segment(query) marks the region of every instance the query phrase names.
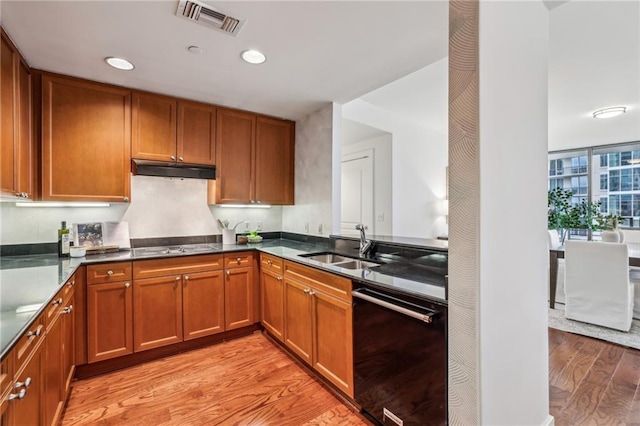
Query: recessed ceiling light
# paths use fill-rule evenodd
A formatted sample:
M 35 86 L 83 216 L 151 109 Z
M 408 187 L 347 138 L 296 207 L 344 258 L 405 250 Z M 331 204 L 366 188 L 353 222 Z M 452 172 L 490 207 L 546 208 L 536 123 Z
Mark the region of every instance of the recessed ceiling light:
M 115 68 L 122 70 L 130 70 L 134 69 L 134 65 L 132 63 L 125 59 L 117 57 L 109 57 L 105 58 L 105 60 L 109 65 Z
M 626 112 L 626 107 L 619 106 L 621 107 L 614 107 L 602 109 L 597 111 L 593 112 L 593 117 L 596 118 L 609 118 L 617 116 L 622 114 Z
M 256 50 L 246 50 L 241 53 L 241 55 L 242 59 L 248 63 L 253 64 L 261 64 L 265 62 L 266 60 L 266 56 L 262 53 Z

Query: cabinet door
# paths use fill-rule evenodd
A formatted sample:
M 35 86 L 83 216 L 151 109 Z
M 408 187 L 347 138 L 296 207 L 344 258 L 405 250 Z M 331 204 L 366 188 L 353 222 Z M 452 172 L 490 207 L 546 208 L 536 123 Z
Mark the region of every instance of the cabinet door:
M 16 172 L 16 143 L 17 139 L 14 125 L 16 117 L 17 94 L 16 90 L 17 74 L 15 53 L 9 41 L 5 37 L 4 31 L 2 31 L 0 58 L 0 105 L 2 113 L 1 116 L 1 155 L 0 188 L 3 193 L 10 195 L 16 195 L 17 191 Z
M 256 126 L 255 173 L 255 200 L 265 204 L 274 204 L 285 205 L 294 203 L 294 122 L 279 120 L 263 117 L 258 117 Z
M 53 323 L 49 329 L 44 344 L 45 349 L 44 376 L 44 409 L 45 425 L 55 425 L 60 417 L 63 405 L 63 373 L 62 369 L 63 365 L 63 351 L 62 347 L 63 341 L 63 321 L 57 308 L 58 313 L 53 320 Z
M 219 109 L 217 113 L 216 148 L 216 172 L 217 176 L 215 181 L 216 191 L 215 198 L 217 203 L 248 203 L 255 201 L 253 184 L 254 180 L 254 167 L 253 148 L 255 140 L 256 115 L 225 109 Z
M 25 390 L 24 398 L 11 401 L 9 409 L 11 411 L 10 416 L 14 425 L 39 425 L 43 423 L 43 378 L 43 349 L 44 345 L 40 345 L 33 354 L 26 364 L 24 370 L 17 377 L 16 384 L 22 384 L 22 386 L 12 389 L 12 393 L 17 394 L 22 390 Z
M 183 275 L 183 314 L 184 340 L 188 340 L 217 333 L 224 331 L 224 287 L 223 270 L 188 274 Z
M 61 315 L 62 327 L 62 381 L 63 402 L 66 398 L 69 392 L 75 369 L 75 332 L 74 295 L 66 303 Z
M 284 332 L 285 344 L 311 366 L 312 361 L 312 337 L 313 317 L 312 319 L 310 288 L 290 278 L 285 275 L 284 282 L 285 312 L 284 325 L 285 329 Z
M 94 284 L 87 286 L 87 329 L 88 349 L 87 358 L 89 363 L 112 358 L 133 353 L 133 294 L 131 284 L 127 282 L 114 282 L 116 283 Z
M 123 89 L 76 79 L 44 75 L 42 83 L 43 102 L 42 121 L 42 200 L 123 202 L 130 199 L 130 91 Z
M 24 61 L 18 59 L 18 105 L 17 118 L 18 122 L 17 127 L 17 188 L 18 192 L 24 194 L 26 198 L 33 198 L 34 192 L 34 148 L 32 134 L 32 104 L 31 100 L 32 94 L 31 72 Z
M 352 327 L 352 308 L 351 304 L 328 295 L 320 291 L 312 290 L 312 296 L 314 320 L 313 341 L 313 367 L 346 394 L 353 397 L 353 350 Z
M 134 351 L 137 352 L 183 341 L 182 307 L 182 277 L 178 275 L 155 278 L 138 279 L 134 281 Z
M 215 165 L 215 143 L 216 111 L 215 107 L 208 105 L 190 102 L 180 101 L 178 105 L 177 140 L 177 146 L 178 160 L 186 163 Z
M 282 342 L 284 339 L 284 285 L 282 275 L 263 269 L 261 272 L 261 300 L 262 322 L 263 326 L 276 338 Z
M 254 323 L 255 296 L 254 287 L 254 271 L 253 267 L 243 267 L 241 268 L 227 269 L 225 272 L 225 330 L 230 330 L 250 325 Z
M 132 143 L 132 158 L 166 161 L 177 161 L 176 154 L 176 133 L 177 111 L 177 101 L 173 98 L 134 91 L 133 97 L 132 126 L 133 130 Z

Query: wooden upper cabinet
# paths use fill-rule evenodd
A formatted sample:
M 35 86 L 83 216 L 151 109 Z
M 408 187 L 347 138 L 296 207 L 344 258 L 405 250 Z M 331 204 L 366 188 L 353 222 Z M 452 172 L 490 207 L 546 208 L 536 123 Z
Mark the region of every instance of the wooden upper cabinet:
M 216 148 L 215 144 L 216 136 L 216 108 L 210 105 L 184 101 L 178 101 L 178 108 L 177 135 L 177 151 L 178 161 L 195 164 L 215 165 L 215 160 Z
M 219 109 L 217 115 L 216 160 L 215 203 L 249 203 L 254 201 L 254 167 L 253 148 L 255 140 L 255 134 L 256 118 L 255 114 L 248 113 L 226 109 Z
M 130 169 L 131 117 L 130 112 L 131 96 L 129 90 L 72 78 L 44 74 L 42 80 L 42 200 L 128 202 L 130 197 Z
M 294 122 L 280 120 L 264 117 L 258 117 L 256 126 L 255 173 L 255 200 L 265 204 L 285 205 L 294 203 Z
M 233 110 L 219 109 L 217 123 L 216 154 L 216 182 L 209 181 L 209 204 L 237 203 L 244 204 L 268 204 L 285 205 L 294 203 L 294 154 L 295 126 L 294 122 L 270 118 Z
M 177 161 L 176 143 L 177 99 L 164 96 L 134 91 L 133 96 L 132 126 L 133 130 L 132 141 L 132 158 L 165 161 Z
M 31 71 L 14 46 L 4 31 L 2 31 L 0 60 L 1 64 L 0 68 L 1 130 L 1 166 L 0 189 L 3 195 L 25 198 L 33 198 L 34 192 L 34 150 L 32 134 L 32 92 Z

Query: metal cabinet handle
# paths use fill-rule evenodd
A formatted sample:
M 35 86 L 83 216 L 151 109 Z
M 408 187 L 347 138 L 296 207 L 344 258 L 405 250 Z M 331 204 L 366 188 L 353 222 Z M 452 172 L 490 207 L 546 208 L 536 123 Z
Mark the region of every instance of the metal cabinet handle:
M 180 161 L 184 161 L 184 159 L 181 155 L 179 158 Z
M 62 304 L 63 300 L 62 298 L 58 298 L 58 299 L 53 301 L 52 304 L 54 306 Z
M 176 157 L 172 155 L 171 157 L 170 155 L 171 160 L 176 160 Z
M 309 294 L 310 296 L 314 296 L 315 294 L 315 292 L 314 291 L 310 291 Z
M 174 279 L 177 281 L 179 281 L 181 279 L 180 276 L 178 276 Z
M 283 278 L 280 276 L 278 276 L 277 279 L 278 281 L 282 281 Z
M 266 260 L 268 261 L 266 263 L 270 266 L 274 265 L 272 264 L 274 263 L 270 260 Z
M 69 306 L 65 308 L 64 308 L 62 312 L 65 314 L 68 314 L 72 312 L 73 310 L 73 305 L 71 305 Z
M 187 275 L 184 276 L 185 281 L 188 281 L 189 280 L 189 276 Z
M 15 394 L 9 394 L 8 399 L 10 401 L 16 399 L 24 399 L 26 395 L 27 390 L 25 389 L 21 389 L 19 393 Z
M 16 382 L 14 385 L 14 389 L 18 389 L 22 387 L 27 388 L 31 385 L 32 380 L 31 377 L 27 377 L 25 381 L 23 382 Z
M 310 293 L 310 289 L 305 289 L 302 291 L 306 294 L 309 294 Z
M 111 270 L 107 270 L 106 273 L 108 276 L 112 276 L 113 275 L 113 271 Z
M 67 285 L 71 287 L 71 286 L 75 286 L 75 282 L 76 284 L 75 280 L 73 280 L 67 283 Z
M 241 259 L 239 256 L 236 260 L 238 265 L 241 263 Z
M 34 331 L 30 331 L 27 333 L 27 337 L 39 337 L 41 334 L 41 327 L 39 327 Z
M 253 200 L 250 201 L 252 204 L 256 202 Z
M 231 272 L 230 274 L 230 271 L 227 270 L 226 273 L 227 276 L 230 276 Z
M 127 196 L 123 197 L 123 201 L 126 202 L 130 201 L 129 200 L 129 197 L 125 197 Z
M 126 287 L 124 288 L 129 288 L 131 284 L 128 282 L 126 282 L 124 286 Z

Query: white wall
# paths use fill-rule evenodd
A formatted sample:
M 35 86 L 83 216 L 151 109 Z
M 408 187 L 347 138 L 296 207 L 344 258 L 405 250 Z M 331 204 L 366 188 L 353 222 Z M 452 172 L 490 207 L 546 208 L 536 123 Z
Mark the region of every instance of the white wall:
M 241 220 L 249 220 L 251 229 L 255 229 L 257 222 L 261 220 L 264 231 L 280 231 L 282 226 L 281 207 L 274 206 L 270 209 L 230 209 L 207 205 L 207 185 L 205 180 L 131 176 L 131 204 L 113 204 L 109 207 L 95 208 L 18 208 L 11 202 L 0 203 L 1 220 L 0 243 L 4 245 L 52 242 L 57 241 L 57 230 L 62 220 L 66 220 L 68 224 L 95 221 L 128 221 L 131 238 L 139 238 L 208 235 L 221 234 L 214 219 L 229 219 L 232 223 Z
M 379 136 L 354 143 L 350 143 L 342 146 L 342 155 L 352 154 L 361 151 L 369 149 L 373 149 L 374 165 L 374 226 L 376 235 L 390 236 L 393 235 L 392 224 L 393 217 L 392 198 L 392 136 L 389 134 L 384 134 Z M 378 220 L 378 214 L 382 214 L 384 219 L 382 221 Z
M 332 218 L 334 206 L 332 200 L 334 181 L 332 165 L 334 156 L 333 142 L 334 126 L 334 104 L 328 105 L 296 122 L 295 169 L 295 206 L 282 206 L 282 231 L 297 233 L 328 236 L 332 231 L 333 223 Z
M 545 210 L 547 147 L 547 104 L 548 12 L 542 2 L 497 2 L 481 0 L 479 9 L 480 181 L 480 241 L 479 324 L 481 424 L 494 425 L 541 425 L 553 420 L 549 415 L 547 310 L 546 305 L 548 255 L 546 247 L 546 217 Z M 527 159 L 524 163 L 513 158 Z
M 442 212 L 442 202 L 446 194 L 446 167 L 448 162 L 447 135 L 423 126 L 411 120 L 406 119 L 361 100 L 356 100 L 343 105 L 343 117 L 358 122 L 392 133 L 393 209 L 393 235 L 410 237 L 433 238 L 447 232 L 446 219 Z

